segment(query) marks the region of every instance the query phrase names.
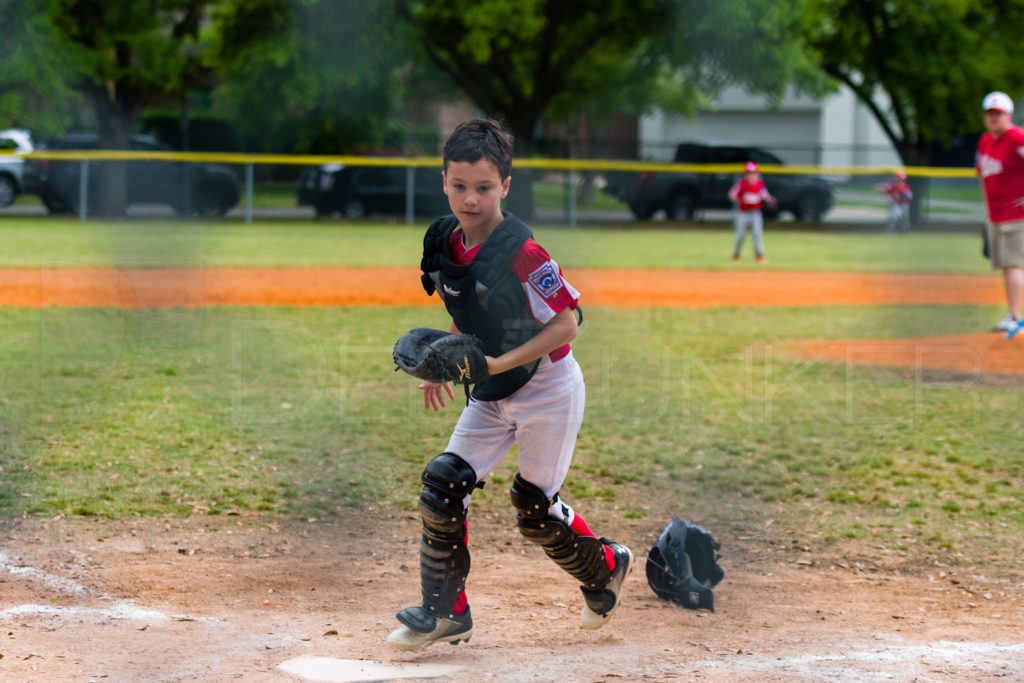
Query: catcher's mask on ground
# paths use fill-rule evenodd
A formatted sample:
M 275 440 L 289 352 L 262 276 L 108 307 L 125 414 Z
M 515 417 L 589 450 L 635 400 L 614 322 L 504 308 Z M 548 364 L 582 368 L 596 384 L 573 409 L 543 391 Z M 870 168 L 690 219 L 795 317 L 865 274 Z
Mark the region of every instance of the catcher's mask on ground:
M 724 578 L 724 572 L 717 564 L 719 545 L 705 529 L 675 517 L 664 529 L 649 552 L 646 564 L 646 573 L 649 585 L 659 597 L 693 609 L 707 609 L 713 611 L 713 588 Z

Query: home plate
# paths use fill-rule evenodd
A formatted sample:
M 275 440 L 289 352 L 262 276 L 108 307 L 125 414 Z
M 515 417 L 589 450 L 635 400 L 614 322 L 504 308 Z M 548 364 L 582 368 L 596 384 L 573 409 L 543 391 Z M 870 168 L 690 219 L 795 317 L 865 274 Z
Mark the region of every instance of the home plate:
M 283 662 L 278 668 L 284 671 L 309 680 L 336 683 L 386 681 L 405 678 L 437 678 L 451 675 L 464 667 L 456 665 L 405 663 L 391 664 L 375 661 L 338 659 L 325 657 L 303 656 Z

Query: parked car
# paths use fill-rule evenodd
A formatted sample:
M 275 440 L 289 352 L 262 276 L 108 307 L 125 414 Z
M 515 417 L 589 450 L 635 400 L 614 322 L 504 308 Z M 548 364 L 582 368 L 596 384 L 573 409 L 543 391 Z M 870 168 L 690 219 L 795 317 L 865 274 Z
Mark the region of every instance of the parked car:
M 103 162 L 125 164 L 126 196 L 128 204 L 168 204 L 180 215 L 221 216 L 238 203 L 241 193 L 239 180 L 231 168 L 223 164 L 141 160 L 121 162 Z M 74 213 L 78 211 L 81 163 L 77 161 L 31 159 L 26 170 L 27 181 L 51 213 Z M 72 133 L 63 138 L 38 145 L 38 149 L 85 150 L 98 148 L 98 139 L 95 133 Z M 174 151 L 169 146 L 150 136 L 132 135 L 129 148 L 135 151 Z M 99 195 L 99 163 L 90 163 L 89 168 L 89 199 L 91 208 Z
M 297 201 L 300 206 L 313 206 L 317 217 L 326 216 L 336 213 L 348 218 L 361 218 L 371 214 L 404 214 L 406 210 L 407 180 L 407 168 L 397 166 L 346 166 L 337 162 L 307 169 L 301 176 L 297 192 Z M 417 215 L 433 217 L 450 213 L 449 204 L 442 188 L 442 177 L 440 169 L 419 167 L 414 169 L 414 211 Z
M 632 173 L 617 172 L 608 175 L 604 191 L 624 201 L 637 219 L 648 219 L 659 210 L 663 210 L 669 219 L 691 220 L 698 209 L 729 209 L 732 205 L 727 193 L 739 174 L 720 173 L 666 172 Z M 767 190 L 778 200 L 778 206 L 764 209 L 766 217 L 774 218 L 783 212 L 789 212 L 798 220 L 819 222 L 834 204 L 834 194 L 831 184 L 820 176 L 800 174 L 777 174 L 763 173 Z M 784 165 L 783 161 L 768 151 L 755 147 L 707 145 L 683 142 L 677 147 L 674 162 L 689 164 L 741 164 L 751 160 L 760 165 Z
M 3 155 L 0 158 L 0 208 L 9 206 L 19 194 L 26 192 L 24 182 L 24 176 L 25 160 L 17 156 Z M 25 153 L 34 151 L 33 144 L 29 132 L 21 129 L 9 129 L 0 131 L 0 150 Z

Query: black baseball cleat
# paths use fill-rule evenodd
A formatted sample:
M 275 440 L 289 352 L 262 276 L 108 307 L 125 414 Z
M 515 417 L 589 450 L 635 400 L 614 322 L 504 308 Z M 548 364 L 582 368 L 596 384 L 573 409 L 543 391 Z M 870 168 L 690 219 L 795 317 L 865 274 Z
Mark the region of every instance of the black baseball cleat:
M 417 606 L 402 610 L 395 616 L 404 625 L 393 631 L 387 638 L 388 644 L 397 649 L 408 651 L 419 651 L 436 642 L 448 642 L 455 645 L 462 641 L 468 641 L 472 634 L 472 620 L 469 606 L 463 614 L 453 614 L 448 618 L 436 617 L 428 612 L 424 607 Z
M 634 555 L 626 545 L 610 543 L 615 557 L 615 567 L 607 584 L 601 588 L 592 590 L 581 586 L 585 601 L 581 616 L 583 628 L 590 630 L 597 629 L 604 625 L 611 617 L 620 603 L 622 584 L 631 571 L 635 563 Z

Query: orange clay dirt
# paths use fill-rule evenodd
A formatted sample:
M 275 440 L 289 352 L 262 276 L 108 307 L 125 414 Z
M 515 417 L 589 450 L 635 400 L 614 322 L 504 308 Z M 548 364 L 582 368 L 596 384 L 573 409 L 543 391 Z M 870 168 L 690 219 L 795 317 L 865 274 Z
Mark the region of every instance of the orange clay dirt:
M 995 558 L 927 559 L 872 538 L 832 540 L 790 532 L 767 511 L 749 514 L 741 501 L 723 501 L 729 521 L 709 528 L 721 543 L 725 579 L 715 590 L 715 613 L 686 610 L 655 598 L 644 578 L 644 557 L 672 513 L 686 517 L 686 501 L 650 501 L 648 518 L 629 518 L 612 502 L 589 499 L 579 506 L 597 532 L 631 545 L 639 560 L 614 619 L 596 632 L 579 628 L 580 593 L 572 581 L 518 534 L 509 504 L 474 502 L 469 520 L 473 568 L 467 583 L 476 629 L 470 643 L 434 646 L 421 653 L 394 653 L 384 643 L 397 611 L 418 601 L 417 540 L 420 521 L 416 512 L 379 506 L 341 512 L 331 519 L 281 520 L 249 515 L 136 520 L 44 519 L 0 520 L 0 681 L 331 681 L 424 679 L 431 671 L 402 669 L 413 664 L 454 667 L 437 680 L 461 682 L 506 681 L 624 682 L 629 681 L 1024 681 L 1024 576 L 995 568 Z M 47 306 L 355 305 L 437 304 L 416 288 L 416 272 L 408 270 L 311 269 L 251 270 L 0 270 L 0 305 Z M 567 273 L 591 305 L 696 306 L 810 305 L 888 303 L 1002 303 L 998 277 L 900 276 L 770 272 L 576 271 Z M 905 365 L 923 358 L 949 370 L 1021 373 L 1010 343 L 991 333 L 941 339 L 806 343 L 804 353 L 837 360 Z M 384 678 L 368 676 L 373 661 L 392 667 Z M 368 283 L 397 283 L 386 291 L 369 292 Z M 625 498 L 644 499 L 635 486 Z
M 436 298 L 428 298 L 419 286 L 418 270 L 407 268 L 285 268 L 255 269 L 229 268 L 217 269 L 0 269 L 0 305 L 37 306 L 94 306 L 143 307 L 237 305 L 344 306 L 439 305 Z M 759 270 L 727 271 L 577 269 L 566 272 L 589 306 L 675 306 L 697 308 L 717 306 L 804 306 L 872 304 L 1001 304 L 1005 298 L 999 276 L 947 275 L 909 275 Z M 931 368 L 963 372 L 1024 374 L 1024 354 L 1018 352 L 1017 341 L 1008 343 L 999 335 L 986 333 L 906 340 L 858 340 L 854 342 L 802 342 L 795 348 L 799 354 L 846 362 Z
M 0 269 L 0 305 L 43 306 L 121 306 L 125 307 L 235 305 L 341 306 L 348 305 L 437 305 L 437 300 L 428 298 L 419 285 L 419 270 L 407 268 L 227 268 L 215 269 Z M 904 275 L 757 270 L 753 271 L 586 269 L 571 269 L 565 275 L 583 293 L 587 304 L 601 306 L 679 306 L 696 308 L 718 306 L 801 306 L 887 303 L 892 304 L 999 304 L 1004 298 L 999 277 L 964 275 Z

